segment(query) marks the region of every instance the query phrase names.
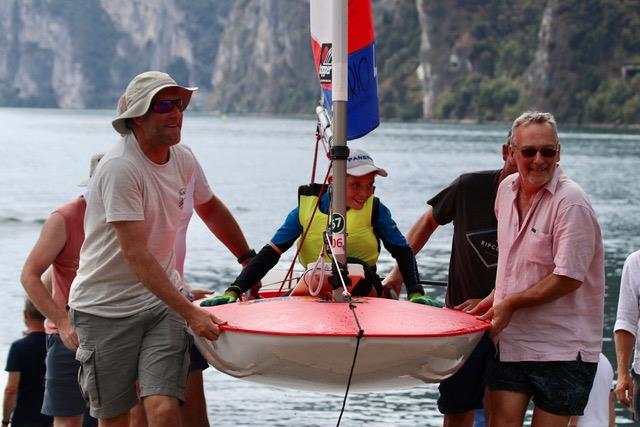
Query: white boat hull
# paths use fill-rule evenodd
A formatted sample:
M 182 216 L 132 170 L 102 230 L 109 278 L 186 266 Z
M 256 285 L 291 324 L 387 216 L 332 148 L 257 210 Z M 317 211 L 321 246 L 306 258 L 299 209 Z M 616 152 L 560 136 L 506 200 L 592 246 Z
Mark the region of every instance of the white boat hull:
M 439 382 L 456 372 L 473 350 L 489 324 L 456 310 L 441 309 L 400 301 L 371 298 L 359 298 L 355 308 L 363 331 L 354 365 L 358 331 L 353 314 L 346 303 L 326 303 L 307 297 L 294 297 L 260 300 L 206 308 L 222 319 L 228 321 L 216 342 L 196 337 L 196 345 L 210 364 L 222 372 L 249 381 L 281 387 L 341 394 L 345 392 L 352 366 L 354 370 L 349 391 L 363 392 L 410 388 L 425 383 Z
M 209 363 L 222 372 L 238 378 L 268 385 L 289 388 L 343 394 L 346 388 L 355 352 L 357 337 L 308 337 L 267 335 L 239 332 L 224 332 L 215 343 L 198 337 L 196 344 Z M 361 338 L 350 388 L 351 392 L 363 392 L 410 388 L 425 383 L 439 382 L 450 376 L 458 370 L 475 347 L 483 332 L 453 337 L 409 338 Z

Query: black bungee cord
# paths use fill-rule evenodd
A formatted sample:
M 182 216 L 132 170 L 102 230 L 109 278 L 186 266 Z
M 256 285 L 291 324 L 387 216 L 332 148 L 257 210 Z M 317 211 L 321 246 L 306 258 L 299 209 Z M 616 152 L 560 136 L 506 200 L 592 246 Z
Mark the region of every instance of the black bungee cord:
M 358 329 L 358 332 L 356 336 L 356 345 L 345 392 L 340 413 L 337 422 L 336 427 L 339 427 L 346 405 L 347 400 L 352 379 L 356 364 L 360 341 L 364 335 L 364 331 L 362 328 L 355 310 L 356 306 L 353 302 L 352 298 L 346 287 L 344 279 L 339 268 L 336 269 L 343 287 L 343 294 L 348 303 Z M 330 245 L 329 246 L 329 250 L 330 250 L 333 262 L 336 263 L 335 255 Z
M 336 426 L 337 427 L 340 425 L 341 419 L 344 412 L 352 378 L 356 363 L 359 347 L 360 342 L 364 334 L 364 331 L 360 325 L 359 320 L 355 311 L 356 306 L 353 304 L 350 295 L 348 299 L 350 309 L 354 317 L 354 319 L 358 328 L 358 332 L 356 336 L 356 345 L 355 349 L 352 363 L 349 374 L 347 385 L 345 392 L 339 417 Z

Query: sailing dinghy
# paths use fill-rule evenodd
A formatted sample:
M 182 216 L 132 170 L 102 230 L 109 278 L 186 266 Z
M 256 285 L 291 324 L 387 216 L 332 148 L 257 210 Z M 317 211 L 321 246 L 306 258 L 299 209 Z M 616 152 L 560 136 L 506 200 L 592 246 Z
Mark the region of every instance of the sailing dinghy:
M 228 322 L 222 326 L 219 339 L 213 342 L 199 338 L 195 343 L 203 355 L 216 369 L 235 377 L 268 385 L 305 390 L 335 393 L 344 393 L 353 366 L 350 390 L 356 392 L 378 391 L 410 388 L 424 383 L 439 382 L 457 371 L 477 344 L 488 325 L 472 316 L 450 309 L 442 309 L 390 299 L 365 297 L 351 299 L 359 322 L 356 322 L 347 302 L 327 301 L 317 297 L 288 297 L 266 298 L 207 308 L 211 312 Z
M 352 390 L 361 392 L 408 388 L 427 382 L 438 382 L 456 373 L 490 325 L 462 312 L 391 299 L 351 296 L 346 285 L 348 276 L 353 285 L 363 274 L 346 262 L 345 207 L 347 140 L 361 137 L 378 125 L 372 14 L 369 0 L 311 0 L 311 22 L 312 44 L 326 108 L 330 103 L 332 118 L 325 117 L 323 108 L 318 109 L 320 132 L 331 148 L 331 166 L 333 170 L 331 223 L 327 232 L 327 247 L 332 259 L 332 268 L 326 275 L 311 269 L 312 275 L 303 274 L 303 283 L 310 292 L 297 292 L 290 276 L 284 278 L 278 291 L 262 290 L 260 299 L 202 308 L 224 320 L 218 340 L 213 342 L 195 336 L 197 347 L 214 368 L 237 378 L 280 387 L 336 393 Z M 334 23 L 330 29 L 318 28 L 316 17 L 329 9 Z M 360 23 L 350 25 L 347 38 L 347 16 L 352 24 L 359 14 Z M 349 103 L 347 107 L 347 89 L 349 85 Z

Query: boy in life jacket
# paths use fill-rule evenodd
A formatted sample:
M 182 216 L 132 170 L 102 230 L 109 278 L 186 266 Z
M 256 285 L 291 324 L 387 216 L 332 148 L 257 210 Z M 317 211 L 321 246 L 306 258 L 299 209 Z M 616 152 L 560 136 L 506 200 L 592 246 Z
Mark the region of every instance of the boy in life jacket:
M 350 291 L 353 296 L 382 296 L 382 288 L 380 279 L 375 273 L 381 242 L 397 262 L 405 284 L 409 301 L 426 305 L 441 306 L 441 304 L 424 295 L 423 289 L 418 283 L 418 274 L 414 255 L 411 248 L 395 223 L 388 208 L 374 195 L 374 184 L 376 176 L 386 177 L 387 173 L 384 169 L 377 167 L 368 153 L 360 149 L 351 149 L 347 162 L 346 195 L 347 217 L 347 253 L 348 261 L 362 264 L 365 268 L 365 277 Z M 303 266 L 316 261 L 323 245 L 323 234 L 326 228 L 330 202 L 329 192 L 321 193 L 322 185 L 313 184 L 299 188 L 299 205 L 290 212 L 269 243 L 253 258 L 223 295 L 218 296 L 202 301 L 201 306 L 213 306 L 235 302 L 241 294 L 249 290 L 265 276 L 268 271 L 276 265 L 282 253 L 289 249 L 308 228 L 310 228 L 300 249 L 299 258 Z M 313 214 L 318 198 L 320 199 L 318 210 Z

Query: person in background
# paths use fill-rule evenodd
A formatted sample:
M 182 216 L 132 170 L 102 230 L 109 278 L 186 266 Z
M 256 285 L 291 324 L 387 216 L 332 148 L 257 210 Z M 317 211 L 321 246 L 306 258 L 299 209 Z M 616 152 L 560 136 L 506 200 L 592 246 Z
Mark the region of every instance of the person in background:
M 532 426 L 566 426 L 570 416 L 582 415 L 589 396 L 601 350 L 604 306 L 604 253 L 601 232 L 595 213 L 584 191 L 564 174 L 558 163 L 560 159 L 560 147 L 555 119 L 548 113 L 528 111 L 516 119 L 512 126 L 511 155 L 519 171 L 503 180 L 498 189 L 495 208 L 498 225 L 498 242 L 499 250 L 495 291 L 470 310 L 472 314 L 485 313 L 479 319 L 491 320 L 491 330 L 497 354 L 490 367 L 488 382 L 491 420 L 490 425 L 496 427 L 522 426 L 530 399 L 534 404 Z
M 66 309 L 71 285 L 78 267 L 81 247 L 84 239 L 83 223 L 86 204 L 86 194 L 79 196 L 54 210 L 44 224 L 39 237 L 26 260 L 21 275 L 21 282 L 27 294 L 36 307 L 46 316 L 45 329 L 47 336 L 47 349 L 45 389 L 42 412 L 54 417 L 54 427 L 78 427 L 83 425 L 83 414 L 85 421 L 85 427 L 97 425 L 97 421 L 86 413 L 86 402 L 81 392 L 78 382 L 78 374 L 79 364 L 75 357 L 78 340 L 76 333 L 68 318 Z M 96 168 L 103 154 L 96 154 L 91 157 L 89 177 L 93 176 Z M 47 275 L 51 278 L 50 290 L 42 277 Z M 79 185 L 86 186 L 89 180 L 85 180 Z
M 614 382 L 614 374 L 611 364 L 605 355 L 601 353 L 599 359 L 596 373 L 593 385 L 590 392 L 588 402 L 584 410 L 584 415 L 571 417 L 568 427 L 615 427 L 615 405 Z
M 148 71 L 133 78 L 124 92 L 125 111 L 113 120 L 112 125 L 122 137 L 104 157 L 90 184 L 91 193 L 85 215 L 85 240 L 81 250 L 80 265 L 70 293 L 70 316 L 80 341 L 76 356 L 81 364 L 79 378 L 81 387 L 90 403 L 91 414 L 99 418 L 101 427 L 128 426 L 129 410 L 138 402 L 137 383 L 149 424 L 155 426 L 180 426 L 179 403 L 185 399 L 184 392 L 188 372 L 190 339 L 186 332 L 187 324 L 196 335 L 212 340 L 217 339 L 221 320 L 193 305 L 180 291 L 182 280 L 175 268 L 175 238 L 181 217 L 187 186 L 196 166 L 196 161 L 191 151 L 180 145 L 183 114 L 195 89 L 180 86 L 167 73 Z M 231 215 L 227 215 L 224 232 L 234 255 L 239 257 L 250 251 L 239 227 Z M 205 187 L 197 200 L 212 200 L 212 194 Z
M 503 164 L 501 169 L 468 173 L 463 174 L 427 202 L 429 207 L 408 232 L 407 239 L 415 254 L 421 250 L 438 227 L 453 222 L 454 226 L 445 303 L 448 308 L 471 309 L 482 299 L 489 295 L 495 286 L 496 269 L 498 257 L 497 228 L 494 206 L 498 185 L 509 175 L 517 171 L 509 151 L 511 132 L 501 148 Z M 443 427 L 474 425 L 475 410 L 483 408 L 486 380 L 486 369 L 488 361 L 495 354 L 490 337 L 486 334 L 460 370 L 439 384 L 438 410 L 444 414 Z M 402 280 L 397 265 L 383 282 L 384 287 L 399 293 Z M 487 422 L 489 417 L 485 414 Z
M 23 427 L 45 427 L 52 426 L 53 418 L 40 412 L 42 405 L 44 390 L 45 361 L 46 349 L 44 326 L 44 317 L 28 299 L 25 301 L 24 320 L 27 327 L 24 337 L 12 343 L 9 352 L 5 370 L 9 373 L 5 388 L 3 406 L 2 426 Z
M 400 270 L 406 287 L 409 300 L 416 303 L 438 305 L 438 303 L 425 296 L 422 288 L 418 283 L 418 275 L 413 252 L 393 220 L 390 211 L 378 198 L 373 196 L 376 176 L 387 177 L 387 171 L 375 165 L 372 158 L 365 150 L 351 149 L 347 161 L 346 173 L 347 239 L 347 256 L 350 261 L 362 262 L 365 269 L 365 279 L 356 284 L 351 293 L 356 296 L 369 295 L 381 296 L 382 286 L 375 272 L 376 264 L 380 249 L 380 240 L 400 265 Z M 204 300 L 200 305 L 211 306 L 235 302 L 241 294 L 247 291 L 263 278 L 268 271 L 275 266 L 283 252 L 289 249 L 308 228 L 310 230 L 300 248 L 299 259 L 304 267 L 317 260 L 323 245 L 323 233 L 326 227 L 330 201 L 328 192 L 321 193 L 321 185 L 302 186 L 299 195 L 299 205 L 289 213 L 285 221 L 271 240 L 239 275 L 223 295 Z M 319 198 L 318 210 L 314 213 Z
M 617 364 L 617 381 L 615 392 L 618 399 L 622 404 L 630 409 L 632 418 L 636 421 L 640 420 L 640 399 L 638 395 L 640 390 L 640 342 L 637 338 L 638 330 L 640 323 L 640 250 L 629 255 L 624 264 L 622 274 L 616 320 L 614 327 L 614 336 Z

